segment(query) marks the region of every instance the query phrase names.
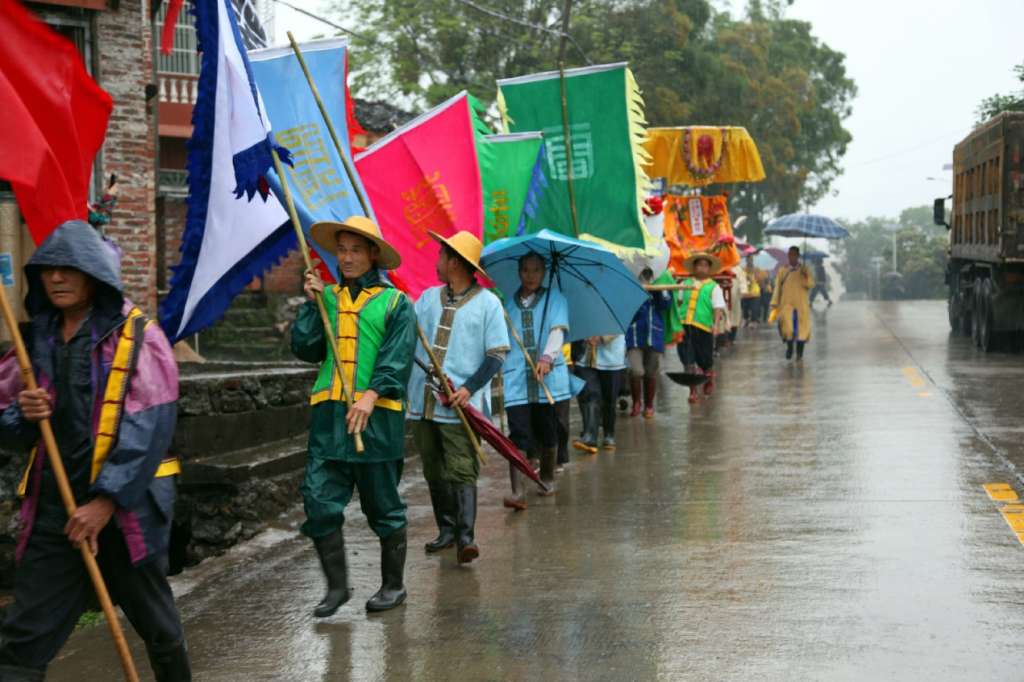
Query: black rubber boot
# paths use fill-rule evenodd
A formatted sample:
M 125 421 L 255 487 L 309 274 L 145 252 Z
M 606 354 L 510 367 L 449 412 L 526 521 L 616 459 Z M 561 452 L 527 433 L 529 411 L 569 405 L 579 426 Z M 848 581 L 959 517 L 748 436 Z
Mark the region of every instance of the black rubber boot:
M 405 601 L 407 595 L 404 585 L 404 570 L 407 546 L 407 530 L 405 526 L 380 541 L 381 547 L 381 564 L 382 586 L 366 603 L 366 610 L 372 612 L 381 612 L 397 607 Z
M 457 510 L 456 523 L 457 549 L 458 561 L 461 564 L 469 563 L 479 557 L 479 549 L 475 541 L 474 531 L 477 508 L 477 488 L 473 486 L 458 486 L 454 492 Z
M 7 682 L 44 682 L 45 678 L 45 669 L 41 669 L 10 665 L 0 665 L 0 681 Z
M 802 341 L 798 341 L 796 347 L 796 356 L 798 360 L 802 359 L 804 354 L 805 344 L 806 342 Z
M 787 360 L 792 359 L 794 351 L 794 342 L 790 340 L 787 344 L 787 350 L 785 356 Z
M 584 413 L 587 430 L 582 441 L 589 447 L 596 448 L 598 443 L 598 436 L 600 427 L 601 415 L 601 406 L 599 400 L 591 400 L 586 403 L 583 411 Z
M 185 642 L 183 641 L 168 647 L 146 647 L 150 663 L 156 682 L 190 682 L 192 678 L 189 656 Z
M 543 496 L 553 495 L 556 491 L 554 468 L 557 454 L 557 448 L 543 448 L 541 455 L 540 467 L 539 474 L 542 482 L 548 487 L 548 491 L 540 490 L 539 494 Z
M 320 619 L 331 616 L 350 599 L 344 541 L 342 530 L 340 529 L 329 535 L 315 539 L 314 543 L 327 581 L 327 591 L 323 599 L 314 609 L 314 616 Z
M 456 506 L 456 501 L 450 484 L 443 482 L 428 484 L 435 519 L 439 532 L 437 537 L 432 541 L 425 544 L 426 553 L 436 553 L 448 548 L 455 544 L 456 536 L 455 528 L 456 522 L 455 514 Z
M 505 497 L 503 501 L 503 506 L 517 511 L 521 511 L 527 509 L 527 505 L 525 490 L 525 482 L 526 478 L 520 471 L 510 464 L 510 475 L 511 495 Z

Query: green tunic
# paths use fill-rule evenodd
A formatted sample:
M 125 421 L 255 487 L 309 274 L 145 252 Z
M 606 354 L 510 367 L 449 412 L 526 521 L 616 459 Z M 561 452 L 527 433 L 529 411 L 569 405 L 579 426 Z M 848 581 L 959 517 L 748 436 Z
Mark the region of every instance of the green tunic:
M 387 290 L 379 298 L 387 302 L 382 333 L 379 342 L 370 334 L 359 333 L 357 354 L 342 359 L 351 364 L 368 356 L 366 344 L 373 343 L 377 346 L 372 371 L 358 366 L 346 373 L 365 378 L 366 386 L 358 385 L 355 391 L 375 390 L 382 401 L 402 403 L 399 410 L 382 407 L 380 402 L 375 408 L 362 435 L 366 452 L 357 454 L 352 437 L 347 433 L 346 423 L 347 407 L 343 400 L 332 396 L 326 398 L 314 396 L 309 444 L 309 457 L 338 460 L 355 463 L 374 463 L 403 459 L 406 387 L 411 373 L 416 341 L 414 309 L 409 299 L 380 278 L 378 271 L 374 269 L 367 273 L 350 288 L 347 300 L 355 300 L 364 289 L 382 287 Z M 333 356 L 325 339 L 323 326 L 315 302 L 307 302 L 300 310 L 292 329 L 291 342 L 292 351 L 298 358 L 312 363 L 333 364 Z M 339 288 L 331 287 L 326 296 L 329 308 L 337 305 Z

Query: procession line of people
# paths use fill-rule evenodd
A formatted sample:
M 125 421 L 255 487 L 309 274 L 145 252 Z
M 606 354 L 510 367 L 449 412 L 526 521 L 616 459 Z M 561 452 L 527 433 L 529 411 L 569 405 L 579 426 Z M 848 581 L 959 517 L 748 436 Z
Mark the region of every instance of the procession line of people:
M 325 576 L 326 592 L 311 614 L 328 618 L 351 598 L 344 532 L 346 507 L 357 489 L 362 511 L 380 543 L 380 587 L 364 604 L 368 612 L 387 611 L 406 601 L 404 574 L 408 543 L 406 505 L 399 491 L 405 458 L 405 425 L 410 424 L 430 496 L 438 535 L 423 546 L 430 555 L 454 547 L 459 564 L 469 564 L 482 554 L 475 533 L 480 467 L 476 440 L 459 417 L 463 406 L 493 416 L 492 393 L 502 396 L 510 440 L 540 476 L 539 495 L 556 494 L 556 472 L 568 461 L 570 401 L 578 397 L 583 427 L 575 447 L 589 454 L 614 450 L 621 379 L 629 372 L 630 415 L 653 418 L 658 375 L 666 343 L 675 343 L 686 372 L 704 374 L 703 394 L 710 397 L 715 387 L 715 336 L 728 312 L 722 288 L 714 279 L 722 264 L 712 253 L 694 253 L 684 264 L 690 274 L 672 294 L 654 285 L 624 334 L 590 337 L 571 344 L 569 303 L 559 289 L 545 285 L 548 263 L 533 251 L 518 258 L 519 289 L 502 299 L 482 286 L 481 242 L 469 232 L 431 236 L 439 245 L 436 273 L 440 284 L 425 290 L 415 303 L 385 276 L 402 262 L 371 219 L 357 216 L 341 222 L 318 222 L 310 230 L 316 245 L 338 257 L 337 284 L 325 285 L 314 268 L 305 274 L 306 297 L 290 333 L 294 356 L 319 366 L 309 399 L 312 409 L 307 462 L 301 490 L 306 517 L 300 531 L 311 539 Z M 180 463 L 167 453 L 175 427 L 179 374 L 164 333 L 123 296 L 117 248 L 82 220 L 61 225 L 39 248 L 26 267 L 30 321 L 23 331 L 42 389 L 26 391 L 13 353 L 0 360 L 0 437 L 33 454 L 22 481 L 24 529 L 17 548 L 19 560 L 13 603 L 0 627 L 0 680 L 40 680 L 89 602 L 88 576 L 75 547 L 83 543 L 97 552 L 112 594 L 144 641 L 157 680 L 191 680 L 189 659 L 181 622 L 167 580 L 169 535 Z M 795 248 L 773 282 L 771 303 L 789 356 L 801 357 L 811 333 L 809 294 L 816 282 Z M 40 441 L 39 421 L 51 419 L 79 510 L 68 519 Z M 510 465 L 510 492 L 503 505 L 517 511 L 527 509 L 529 483 L 522 471 Z M 762 281 L 752 275 L 738 291 L 747 301 L 763 295 Z M 450 382 L 451 395 L 439 395 L 438 381 Z M 327 329 L 318 309 L 317 299 L 326 305 Z M 640 279 L 651 285 L 649 269 Z M 695 386 L 689 401 L 700 400 Z

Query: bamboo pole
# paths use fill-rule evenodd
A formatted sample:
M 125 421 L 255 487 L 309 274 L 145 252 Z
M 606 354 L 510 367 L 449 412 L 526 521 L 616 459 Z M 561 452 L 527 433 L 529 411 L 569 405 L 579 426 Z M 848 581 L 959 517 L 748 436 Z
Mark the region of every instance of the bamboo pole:
M 301 50 L 290 30 L 287 35 L 328 131 L 351 185 L 357 196 L 364 215 L 371 216 L 371 210 L 368 200 L 360 188 L 357 175 L 339 138 L 324 104 L 312 75 L 308 68 Z M 417 320 L 417 331 L 421 342 L 430 357 L 446 395 L 450 398 L 451 392 L 447 377 L 427 341 L 422 329 Z M 480 446 L 479 441 L 460 408 L 454 406 L 454 410 L 458 415 L 468 437 L 473 444 L 482 463 L 487 461 Z
M 565 56 L 572 5 L 572 0 L 565 0 L 563 7 L 562 20 L 562 35 L 560 41 L 558 62 L 559 66 L 561 106 L 564 142 L 566 151 L 567 174 L 566 176 L 572 224 L 575 238 L 579 237 L 580 233 L 575 194 L 572 158 L 571 134 L 568 114 L 567 95 L 567 87 L 565 73 Z
M 455 395 L 450 382 L 444 372 L 441 364 L 429 343 L 421 326 L 417 322 L 417 329 L 419 340 L 430 360 L 441 387 L 450 402 Z M 458 416 L 469 438 L 480 461 L 486 465 L 487 461 L 475 432 L 469 424 L 464 412 L 460 406 L 451 405 L 452 409 Z
M 122 666 L 125 679 L 129 682 L 138 682 L 139 678 L 119 620 L 115 611 L 102 575 L 88 543 L 82 543 L 80 549 L 87 571 L 95 589 L 97 597 L 107 621 Z M 39 426 L 48 458 L 56 480 L 62 501 L 69 518 L 73 515 L 77 508 L 49 419 L 39 421 Z M 0 306 L 5 321 L 10 331 L 25 387 L 32 392 L 38 387 L 31 365 L 13 310 L 6 293 L 6 287 L 0 282 Z
M 275 170 L 281 183 L 282 190 L 285 196 L 288 211 L 305 263 L 307 271 L 312 271 L 314 268 L 303 230 L 296 211 L 293 198 L 277 151 L 271 147 Z M 321 292 L 315 297 L 322 324 L 324 329 L 324 335 L 330 345 L 334 358 L 333 364 L 336 375 L 340 381 L 343 397 L 347 407 L 351 409 L 353 402 L 353 396 L 341 368 L 342 356 L 330 322 L 324 301 L 324 296 Z M 352 433 L 357 454 L 364 452 L 364 446 L 360 432 Z
M 515 328 L 507 310 L 502 307 L 509 330 L 520 349 L 524 357 L 534 376 L 537 377 L 537 366 L 532 357 L 527 350 Z M 555 401 L 545 382 L 538 377 L 538 382 L 543 390 L 547 400 L 550 405 L 554 405 Z
M 309 70 L 301 50 L 292 33 L 288 31 L 287 36 L 326 126 L 330 137 L 340 157 L 348 178 L 356 194 L 365 216 L 370 217 L 371 213 L 370 205 L 357 180 L 356 174 L 348 155 L 339 138 L 317 88 L 316 84 Z

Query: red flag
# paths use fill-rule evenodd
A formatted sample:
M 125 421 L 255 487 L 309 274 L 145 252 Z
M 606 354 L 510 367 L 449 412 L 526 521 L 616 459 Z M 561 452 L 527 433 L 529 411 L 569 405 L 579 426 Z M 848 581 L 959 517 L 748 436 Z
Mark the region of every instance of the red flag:
M 173 49 L 176 24 L 181 10 L 183 6 L 184 0 L 169 0 L 168 6 L 163 25 L 161 37 L 161 52 L 166 55 L 171 53 Z
M 16 0 L 0 0 L 0 76 L 0 177 L 10 180 L 22 214 L 36 243 L 40 243 L 63 221 L 88 216 L 88 193 L 93 161 L 103 141 L 113 104 L 111 98 L 89 75 L 74 45 L 38 20 Z
M 402 255 L 402 267 L 388 274 L 393 283 L 414 298 L 436 281 L 435 266 L 438 245 L 427 234 L 432 231 L 446 237 L 463 229 L 480 238 L 483 224 L 483 206 L 481 184 L 474 137 L 474 121 L 466 92 L 460 94 L 399 128 L 356 157 L 356 167 L 385 239 Z

